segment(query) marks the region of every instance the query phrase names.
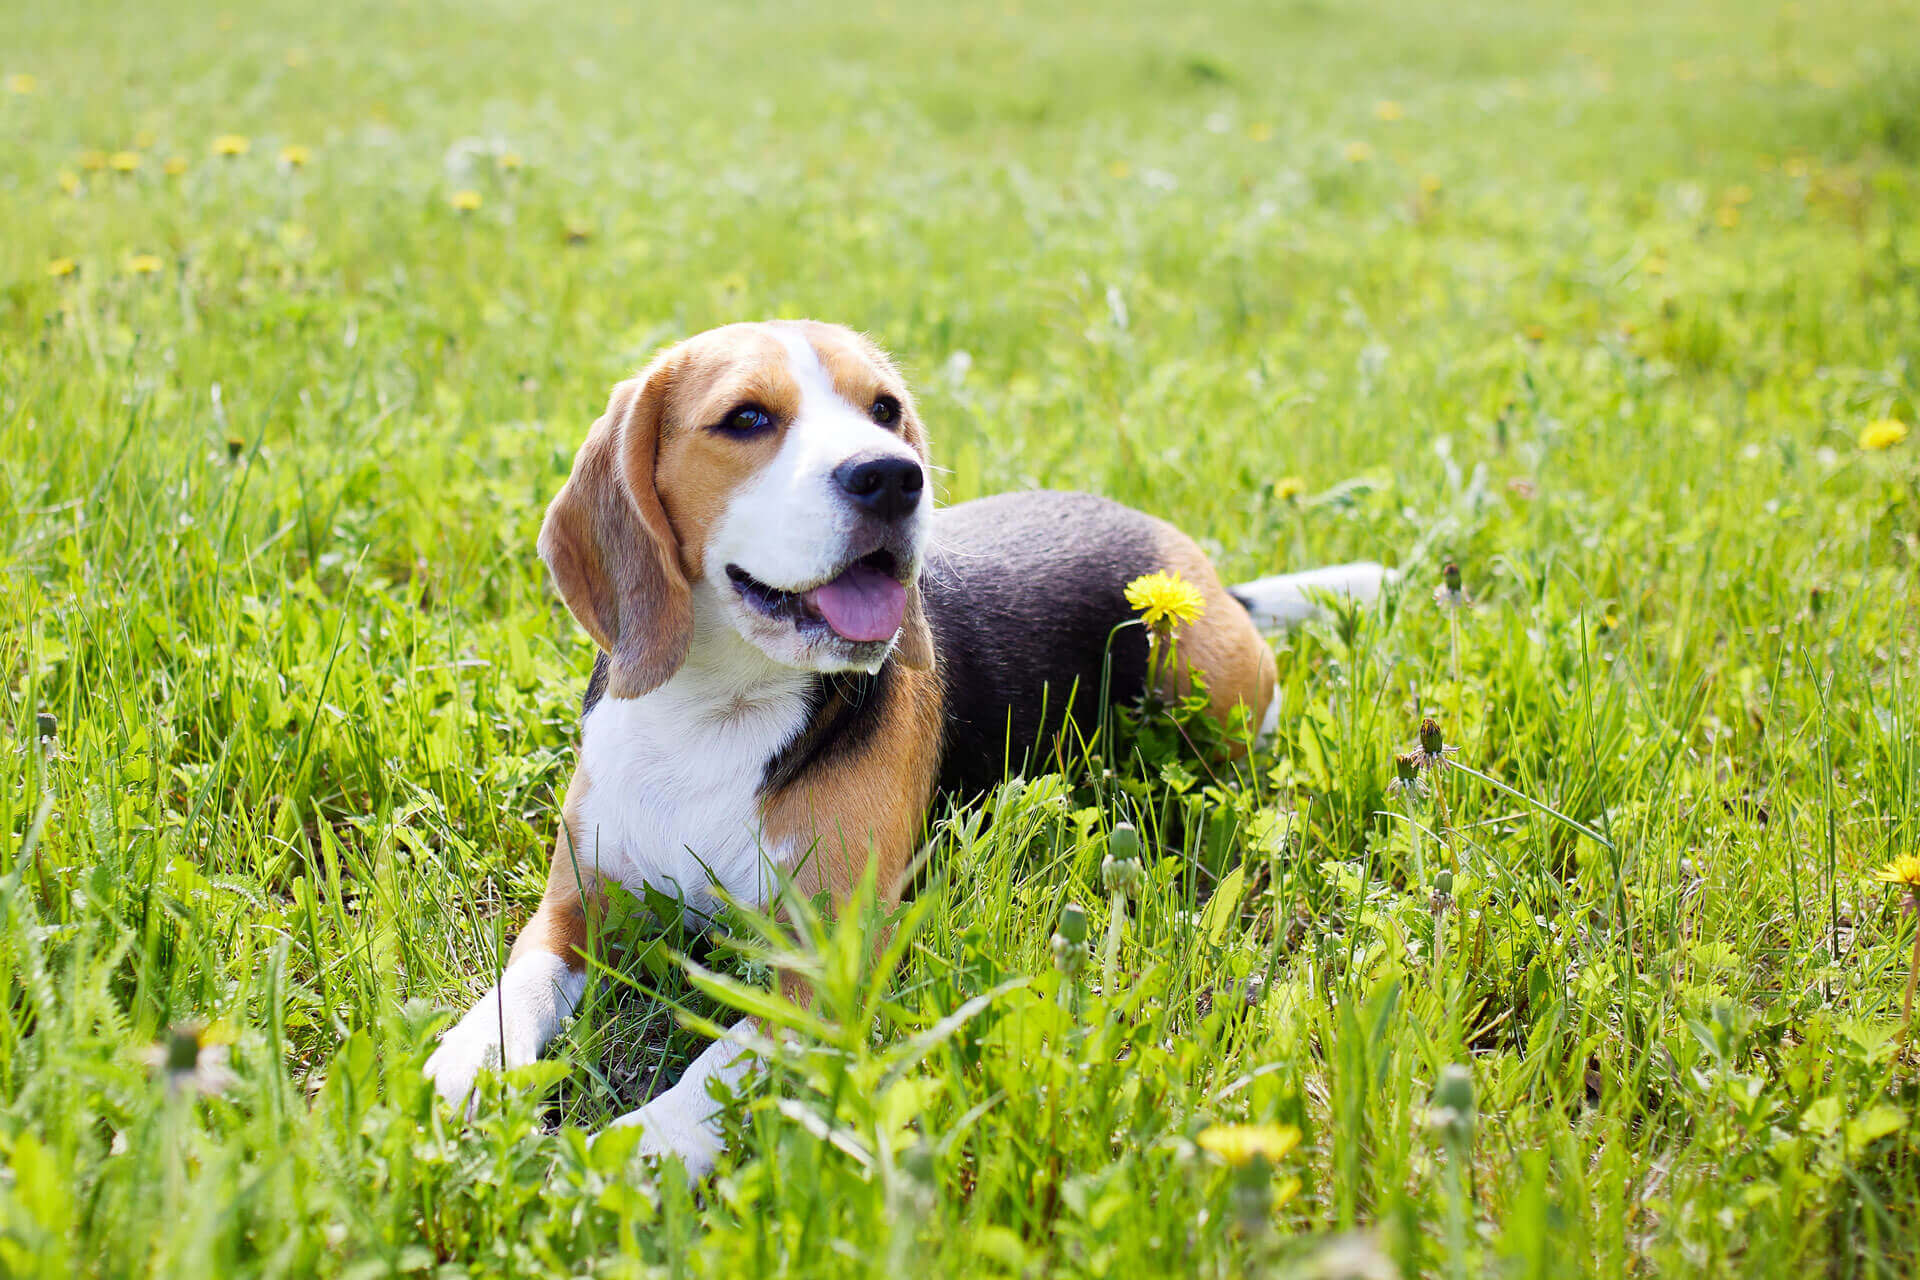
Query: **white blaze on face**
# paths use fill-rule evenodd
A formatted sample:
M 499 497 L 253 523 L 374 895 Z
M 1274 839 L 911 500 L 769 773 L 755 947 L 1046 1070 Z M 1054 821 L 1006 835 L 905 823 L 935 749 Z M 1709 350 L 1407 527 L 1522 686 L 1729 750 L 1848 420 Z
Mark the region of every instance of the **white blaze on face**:
M 909 442 L 873 421 L 864 407 L 854 406 L 840 395 L 812 345 L 799 332 L 780 325 L 765 329 L 785 347 L 789 371 L 799 390 L 799 408 L 770 464 L 734 494 L 706 546 L 704 574 L 711 598 L 720 601 L 734 629 L 778 663 L 818 670 L 876 669 L 885 654 L 855 662 L 834 641 L 809 639 L 787 622 L 758 616 L 739 601 L 726 576 L 726 565 L 736 565 L 759 581 L 782 591 L 800 593 L 827 583 L 873 547 L 851 545 L 861 519 L 834 475 L 845 462 L 892 456 L 920 461 Z M 923 500 L 901 530 L 915 562 L 902 567 L 915 574 L 930 503 Z

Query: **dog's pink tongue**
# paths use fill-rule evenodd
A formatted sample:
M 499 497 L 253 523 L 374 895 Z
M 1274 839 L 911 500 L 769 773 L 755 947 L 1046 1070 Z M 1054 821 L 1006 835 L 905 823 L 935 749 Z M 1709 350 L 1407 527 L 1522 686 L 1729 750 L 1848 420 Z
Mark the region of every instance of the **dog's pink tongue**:
M 866 642 L 890 639 L 902 625 L 906 601 L 905 586 L 885 573 L 871 566 L 855 563 L 833 580 L 807 593 L 804 599 L 818 611 L 835 633 L 848 641 Z

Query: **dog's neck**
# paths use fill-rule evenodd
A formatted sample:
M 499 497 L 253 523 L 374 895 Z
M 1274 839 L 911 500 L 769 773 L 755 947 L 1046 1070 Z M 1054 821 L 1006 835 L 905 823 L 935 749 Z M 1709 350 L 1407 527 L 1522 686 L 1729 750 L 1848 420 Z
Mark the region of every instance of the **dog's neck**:
M 638 699 L 636 709 L 661 713 L 648 718 L 680 735 L 733 731 L 749 723 L 794 726 L 787 734 L 774 729 L 763 740 L 766 749 L 758 759 L 739 761 L 742 766 L 764 770 L 763 790 L 775 792 L 789 783 L 877 709 L 884 689 L 883 672 L 818 673 L 777 664 L 738 633 L 726 619 L 705 584 L 697 584 L 694 593 L 694 628 L 686 660 L 666 683 Z M 593 711 L 605 695 L 608 658 L 601 654 L 583 700 L 582 718 Z

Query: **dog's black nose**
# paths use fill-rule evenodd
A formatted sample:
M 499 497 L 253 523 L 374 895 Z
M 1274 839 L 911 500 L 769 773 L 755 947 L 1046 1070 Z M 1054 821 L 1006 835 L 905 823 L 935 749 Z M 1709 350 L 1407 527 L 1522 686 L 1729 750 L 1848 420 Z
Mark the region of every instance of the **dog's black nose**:
M 913 512 L 919 502 L 924 484 L 923 470 L 916 459 L 896 455 L 852 459 L 836 469 L 834 475 L 839 486 L 852 500 L 855 506 L 880 518 L 890 520 L 901 518 Z

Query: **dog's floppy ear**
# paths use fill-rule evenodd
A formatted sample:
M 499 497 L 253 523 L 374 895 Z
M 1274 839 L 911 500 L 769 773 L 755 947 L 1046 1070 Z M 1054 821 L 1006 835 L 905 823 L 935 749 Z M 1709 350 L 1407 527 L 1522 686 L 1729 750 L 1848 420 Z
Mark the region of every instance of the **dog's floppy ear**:
M 608 694 L 616 698 L 639 697 L 662 684 L 683 664 L 692 636 L 690 587 L 679 565 L 677 541 L 655 489 L 655 461 L 671 370 L 658 362 L 647 371 L 614 387 L 605 414 L 594 424 L 576 456 L 570 476 L 547 510 L 537 546 L 569 611 L 610 658 Z

